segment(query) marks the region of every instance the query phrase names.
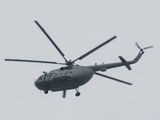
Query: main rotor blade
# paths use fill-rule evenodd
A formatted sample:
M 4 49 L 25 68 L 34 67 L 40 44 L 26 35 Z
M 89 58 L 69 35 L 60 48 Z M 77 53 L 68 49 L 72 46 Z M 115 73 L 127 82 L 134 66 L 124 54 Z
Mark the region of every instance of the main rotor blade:
M 64 63 L 60 63 L 49 61 L 45 61 L 33 60 L 29 60 L 15 59 L 5 59 L 5 61 L 9 61 L 22 62 L 30 62 L 39 63 L 43 63 L 54 64 L 67 65 Z
M 104 42 L 98 46 L 94 48 L 88 52 L 78 58 L 73 61 L 74 62 L 78 60 L 80 60 L 84 58 L 95 51 L 100 48 L 106 44 L 110 42 L 117 37 L 115 36 L 113 37 L 108 40 Z
M 100 76 L 103 77 L 111 79 L 116 81 L 119 82 L 130 85 L 132 85 L 132 83 L 131 83 L 117 79 L 109 76 L 105 75 L 95 72 L 95 74 Z
M 42 31 L 47 37 L 50 41 L 55 47 L 61 55 L 65 60 L 66 63 L 67 61 L 68 60 L 64 57 L 65 55 L 63 53 L 52 39 L 47 33 L 44 29 L 38 22 L 39 21 L 34 21 Z

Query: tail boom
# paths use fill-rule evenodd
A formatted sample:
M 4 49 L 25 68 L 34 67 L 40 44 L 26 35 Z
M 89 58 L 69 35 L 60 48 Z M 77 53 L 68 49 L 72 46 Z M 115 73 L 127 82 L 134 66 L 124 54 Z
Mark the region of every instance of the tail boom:
M 113 63 L 105 64 L 98 65 L 86 66 L 85 67 L 92 69 L 94 71 L 101 71 L 105 69 L 107 69 L 105 70 L 118 67 L 125 66 L 130 70 L 131 70 L 131 69 L 130 65 L 133 64 L 137 63 L 142 56 L 144 52 L 142 51 L 140 51 L 136 57 L 132 60 L 130 61 L 126 61 L 123 57 L 119 56 L 119 57 L 122 62 Z

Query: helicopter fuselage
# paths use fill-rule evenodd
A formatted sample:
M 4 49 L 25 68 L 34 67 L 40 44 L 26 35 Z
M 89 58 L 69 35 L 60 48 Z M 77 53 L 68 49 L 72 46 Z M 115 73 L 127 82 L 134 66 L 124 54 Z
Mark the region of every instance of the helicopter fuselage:
M 39 77 L 35 82 L 35 86 L 39 89 L 44 91 L 45 95 L 46 93 L 47 95 L 48 91 L 63 91 L 63 96 L 65 99 L 66 91 L 67 90 L 72 89 L 76 89 L 76 94 L 74 95 L 79 96 L 80 94 L 80 92 L 78 90 L 79 86 L 86 84 L 93 76 L 94 74 L 102 77 L 111 79 L 118 82 L 124 83 L 130 85 L 132 85 L 132 83 L 126 82 L 119 79 L 114 78 L 103 74 L 98 73 L 97 71 L 99 71 L 103 72 L 109 69 L 118 67 L 125 66 L 128 70 L 132 70 L 131 69 L 130 65 L 135 63 L 138 62 L 138 61 L 144 53 L 144 50 L 150 48 L 154 47 L 152 46 L 146 47 L 142 49 L 138 44 L 137 42 L 136 45 L 140 50 L 140 51 L 136 57 L 136 58 L 130 61 L 126 61 L 122 56 L 119 56 L 119 60 L 120 58 L 121 62 L 112 63 L 104 64 L 104 63 L 97 65 L 98 64 L 88 66 L 84 66 L 74 65 L 77 60 L 81 60 L 83 59 L 103 46 L 107 44 L 116 38 L 116 36 L 114 36 L 82 55 L 76 59 L 72 61 L 70 59 L 69 61 L 66 59 L 64 54 L 52 39 L 47 33 L 44 29 L 38 22 L 39 21 L 35 21 L 35 22 L 37 25 L 42 31 L 53 45 L 57 50 L 63 58 L 65 61 L 65 63 L 61 63 L 50 61 L 31 60 L 21 59 L 5 59 L 5 61 L 12 61 L 23 62 L 42 63 L 52 64 L 67 65 L 64 67 L 59 68 L 61 69 L 56 69 L 49 72 L 50 73 L 44 72 L 43 71 L 44 74 Z M 75 51 L 75 50 L 76 49 L 72 50 Z
M 48 90 L 54 91 L 58 91 L 71 89 L 75 89 L 82 85 L 83 85 L 89 81 L 92 77 L 94 73 L 94 71 L 92 69 L 84 67 L 78 66 L 73 66 L 72 68 L 68 67 L 61 67 L 63 68 L 53 70 L 48 73 L 45 73 L 38 78 L 35 82 L 35 86 L 39 89 L 42 90 L 46 91 L 44 90 L 50 91 Z

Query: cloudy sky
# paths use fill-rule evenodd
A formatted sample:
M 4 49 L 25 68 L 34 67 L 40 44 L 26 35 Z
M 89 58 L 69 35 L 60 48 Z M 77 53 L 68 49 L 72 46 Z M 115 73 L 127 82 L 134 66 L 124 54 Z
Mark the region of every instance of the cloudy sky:
M 0 49 L 1 53 L 0 58 L 0 70 L 1 76 L 0 93 L 1 97 L 0 102 L 0 119 L 7 120 L 45 120 L 65 120 L 124 120 L 160 120 L 160 81 L 159 77 L 160 65 L 159 66 L 160 57 L 159 53 L 160 49 L 160 21 L 159 6 L 160 2 L 157 0 L 82 0 L 79 1 L 75 0 L 30 0 L 24 1 L 16 0 L 8 1 L 0 0 Z M 67 91 L 67 99 L 62 99 L 62 92 L 50 92 L 46 95 L 38 90 L 34 85 L 34 81 L 42 74 L 42 71 L 48 71 L 61 67 L 57 65 L 28 63 L 8 62 L 3 61 L 7 58 L 34 59 L 41 60 L 47 60 L 61 62 L 65 62 L 61 56 L 50 42 L 37 26 L 34 22 L 36 19 L 45 29 L 65 54 L 67 58 L 73 60 L 116 34 L 117 39 L 90 55 L 81 61 L 77 61 L 77 64 L 86 65 L 117 62 L 120 61 L 117 56 L 121 55 L 127 60 L 131 60 L 137 55 L 139 51 L 134 43 L 137 42 L 143 47 L 150 45 L 154 45 L 153 49 L 146 50 L 144 55 L 138 63 L 132 66 L 133 71 L 129 71 L 124 67 L 111 69 L 102 74 L 106 74 L 132 83 L 134 85 L 130 86 L 97 76 L 94 76 L 90 82 L 80 88 L 81 96 L 77 98 L 75 95 L 75 90 L 71 90 Z

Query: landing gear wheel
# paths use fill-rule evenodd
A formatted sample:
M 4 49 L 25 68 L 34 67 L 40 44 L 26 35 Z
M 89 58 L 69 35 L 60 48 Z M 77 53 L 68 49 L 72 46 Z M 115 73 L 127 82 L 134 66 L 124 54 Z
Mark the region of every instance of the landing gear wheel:
M 47 94 L 48 94 L 48 90 L 44 90 L 44 93 Z
M 74 95 L 77 97 L 81 95 L 80 94 L 82 93 L 78 92 Z

